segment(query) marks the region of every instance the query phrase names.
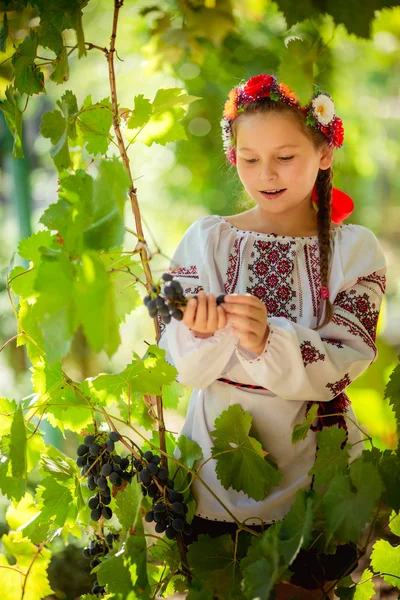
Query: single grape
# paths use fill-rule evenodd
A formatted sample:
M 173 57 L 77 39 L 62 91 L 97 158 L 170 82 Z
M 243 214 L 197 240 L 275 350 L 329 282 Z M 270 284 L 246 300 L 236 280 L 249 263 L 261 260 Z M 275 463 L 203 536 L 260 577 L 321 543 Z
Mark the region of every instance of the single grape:
M 91 555 L 90 548 L 85 547 L 84 549 L 83 547 L 82 553 L 84 557 L 88 559 Z
M 89 447 L 95 440 L 95 436 L 93 435 L 89 435 L 84 438 L 84 444 L 88 446 Z
M 166 480 L 168 477 L 168 472 L 166 468 L 165 467 L 161 467 L 159 470 L 158 475 L 157 474 L 159 480 L 160 478 L 161 482 L 162 480 Z
M 77 451 L 77 455 L 79 456 L 83 456 L 88 453 L 89 449 L 89 448 L 86 444 L 82 444 L 78 446 Z
M 91 465 L 87 464 L 83 466 L 81 470 L 81 475 L 86 475 L 86 474 L 89 470 L 90 466 Z
M 164 522 L 165 520 L 165 515 L 162 514 L 164 513 L 158 512 L 154 512 L 154 521 L 158 523 L 160 522 Z
M 134 458 L 134 467 L 139 471 L 141 471 L 143 468 L 143 466 L 140 460 L 136 458 L 135 460 Z
M 162 279 L 165 281 L 171 281 L 173 280 L 173 276 L 170 273 L 166 272 L 162 275 Z
M 96 580 L 92 588 L 92 592 L 94 595 L 98 595 L 98 594 L 102 593 L 103 588 L 100 586 L 99 585 L 97 581 Z
M 105 537 L 106 541 L 109 546 L 113 546 L 114 536 L 112 533 L 108 533 Z
M 96 484 L 94 479 L 93 476 L 89 476 L 88 478 L 88 482 L 87 482 L 89 490 L 93 491 L 96 487 Z
M 101 503 L 104 505 L 109 505 L 111 502 L 111 496 L 103 496 L 101 493 Z
M 156 304 L 154 300 L 149 300 L 146 305 L 149 311 L 157 310 L 157 308 Z
M 163 297 L 159 296 L 155 298 L 155 303 L 158 310 L 165 305 L 165 301 Z
M 225 298 L 225 294 L 221 294 L 217 296 L 216 301 L 217 306 L 218 306 L 222 303 L 224 302 Z
M 114 458 L 114 463 L 119 464 L 120 464 L 122 460 L 121 456 L 116 454 L 113 458 Z
M 150 295 L 146 295 L 143 299 L 144 306 L 145 304 L 146 306 L 151 299 L 151 296 Z
M 154 484 L 153 484 L 149 486 L 148 490 L 148 494 L 150 498 L 155 498 L 159 493 L 159 491 L 156 485 Z
M 186 535 L 191 535 L 192 531 L 192 528 L 190 523 L 185 522 L 183 532 Z
M 117 464 L 114 464 L 113 467 L 113 471 L 117 473 L 119 475 L 121 475 L 123 471 L 122 471 L 121 467 Z
M 169 316 L 169 310 L 170 310 L 168 305 L 166 304 L 165 303 L 162 307 L 158 308 L 158 312 L 161 316 L 166 317 L 164 316 Z
M 102 512 L 100 508 L 96 508 L 91 511 L 91 519 L 95 521 L 97 521 L 100 519 L 101 513 Z
M 85 456 L 78 456 L 76 460 L 76 463 L 78 467 L 82 467 L 86 465 L 87 463 L 87 457 Z
M 89 446 L 89 451 L 92 456 L 98 456 L 99 452 L 100 452 L 100 448 L 99 444 L 98 444 L 94 442 L 94 443 Z
M 174 487 L 174 480 L 170 479 L 167 479 L 165 483 L 168 488 L 172 490 Z
M 157 522 L 155 526 L 155 531 L 158 533 L 162 533 L 166 530 L 166 526 L 165 522 Z
M 146 513 L 145 518 L 146 522 L 152 522 L 154 519 L 154 512 L 151 510 Z
M 165 324 L 169 324 L 171 321 L 171 317 L 170 315 L 166 315 L 164 316 L 163 314 L 163 320 Z
M 129 459 L 125 457 L 121 459 L 120 465 L 121 469 L 125 470 L 129 465 Z
M 164 504 L 160 502 L 160 503 L 155 504 L 153 508 L 154 512 L 162 512 L 166 509 L 165 504 Z
M 168 539 L 176 539 L 177 535 L 177 531 L 173 529 L 173 527 L 169 525 L 166 528 L 165 532 Z
M 151 462 L 157 465 L 161 462 L 161 457 L 157 455 L 153 455 L 152 459 L 151 457 Z
M 154 462 L 149 462 L 147 466 L 146 467 L 147 471 L 151 473 L 151 474 L 155 474 L 157 473 L 159 468 L 158 467 Z
M 88 502 L 88 505 L 90 509 L 94 509 L 98 507 L 99 503 L 99 499 L 97 495 L 91 497 Z
M 149 450 L 145 452 L 144 455 L 143 455 L 146 460 L 149 461 L 153 458 L 153 454 L 151 450 Z
M 102 516 L 106 519 L 111 519 L 113 512 L 112 514 L 112 509 L 108 506 L 103 506 L 102 511 Z
M 173 518 L 171 525 L 174 530 L 179 532 L 184 530 L 184 522 L 182 519 L 176 518 L 174 520 Z
M 99 565 L 101 561 L 98 558 L 94 558 L 90 563 L 90 565 L 92 569 Z
M 139 473 L 139 478 L 142 483 L 150 483 L 152 479 L 150 473 L 145 469 Z
M 109 463 L 103 464 L 101 472 L 104 477 L 106 477 L 110 475 L 112 473 L 113 469 L 112 465 Z
M 183 505 L 179 502 L 178 503 L 177 501 L 173 503 L 171 507 L 173 512 L 176 514 L 181 515 L 184 513 Z
M 172 317 L 179 321 L 181 321 L 182 320 L 184 315 L 181 309 L 177 308 L 174 308 L 171 314 Z
M 175 292 L 174 288 L 170 285 L 166 285 L 165 287 L 164 285 L 164 291 L 165 295 L 169 297 L 170 298 L 174 298 L 175 294 Z
M 176 490 L 172 490 L 168 492 L 168 498 L 171 503 L 176 502 L 178 499 L 178 492 L 174 491 Z
M 110 482 L 114 485 L 116 486 L 120 486 L 122 484 L 122 480 L 119 474 L 113 471 L 109 477 Z
M 121 435 L 116 431 L 111 431 L 109 434 L 109 439 L 115 442 L 119 441 L 121 439 Z
M 107 440 L 106 445 L 106 449 L 107 447 L 108 452 L 112 453 L 114 451 L 115 447 L 114 442 L 111 440 Z
M 100 490 L 104 490 L 107 486 L 107 479 L 104 477 L 102 476 L 98 478 L 97 482 L 97 486 Z

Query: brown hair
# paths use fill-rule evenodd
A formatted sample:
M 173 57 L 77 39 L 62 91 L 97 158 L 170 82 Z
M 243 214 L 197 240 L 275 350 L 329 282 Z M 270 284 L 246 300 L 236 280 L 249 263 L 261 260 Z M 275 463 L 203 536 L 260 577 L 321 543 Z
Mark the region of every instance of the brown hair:
M 316 183 L 316 188 L 318 199 L 317 221 L 318 225 L 319 262 L 321 277 L 321 286 L 328 286 L 328 278 L 331 253 L 330 235 L 331 231 L 331 201 L 332 183 L 333 175 L 331 167 L 325 170 L 320 169 L 317 176 Z M 307 126 L 305 117 L 297 108 L 293 108 L 281 101 L 273 101 L 265 97 L 246 104 L 245 103 L 243 112 L 231 123 L 232 135 L 236 146 L 237 134 L 237 123 L 247 114 L 262 114 L 274 111 L 284 112 L 292 114 L 296 119 L 302 131 L 308 138 L 317 150 L 327 144 L 327 140 L 324 134 L 313 127 Z M 326 311 L 324 321 L 312 330 L 319 330 L 329 323 L 332 317 L 333 311 L 332 303 L 326 297 Z

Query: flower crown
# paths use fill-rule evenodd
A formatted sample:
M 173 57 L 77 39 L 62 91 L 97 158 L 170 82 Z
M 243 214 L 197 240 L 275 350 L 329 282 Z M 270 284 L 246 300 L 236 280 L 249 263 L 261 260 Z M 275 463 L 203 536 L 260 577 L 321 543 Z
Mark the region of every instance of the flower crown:
M 223 145 L 228 160 L 231 164 L 236 165 L 236 153 L 231 125 L 232 121 L 244 111 L 244 105 L 263 97 L 267 97 L 274 101 L 280 101 L 299 110 L 306 116 L 306 124 L 319 130 L 327 137 L 329 146 L 341 147 L 344 139 L 344 132 L 342 120 L 335 115 L 335 109 L 333 101 L 329 94 L 321 93 L 317 86 L 315 91 L 310 101 L 306 106 L 302 107 L 295 94 L 286 84 L 278 82 L 275 76 L 268 74 L 261 74 L 251 78 L 245 83 L 235 87 L 228 94 L 229 99 L 225 102 L 223 116 L 221 121 Z

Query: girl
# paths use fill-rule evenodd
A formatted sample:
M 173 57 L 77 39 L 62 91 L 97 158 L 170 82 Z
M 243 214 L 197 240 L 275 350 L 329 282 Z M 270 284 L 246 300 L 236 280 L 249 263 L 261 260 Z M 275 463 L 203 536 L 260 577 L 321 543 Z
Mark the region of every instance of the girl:
M 294 93 L 273 75 L 261 74 L 230 90 L 221 122 L 226 158 L 233 164 L 246 191 L 256 203 L 252 209 L 228 218 L 215 215 L 201 217 L 187 229 L 173 256 L 169 269 L 187 294 L 197 294 L 198 298 L 190 301 L 180 322 L 174 319 L 166 326 L 159 318 L 162 335 L 158 346 L 166 350 L 166 359 L 178 369 L 178 381 L 193 388 L 182 433 L 199 444 L 203 452 L 202 462 L 211 457 L 213 421 L 231 405 L 237 403 L 250 414 L 258 438 L 274 459 L 283 475 L 280 484 L 260 502 L 232 489 L 225 490 L 216 476 L 215 461 L 208 461 L 200 471 L 203 479 L 236 517 L 259 532 L 261 520 L 267 527 L 287 514 L 298 489 L 313 485 L 309 472 L 315 461 L 318 429 L 335 423 L 345 428 L 351 461 L 362 453 L 362 435 L 354 424 L 341 415 L 327 419 L 316 418 L 306 439 L 295 445 L 291 443 L 293 426 L 302 422 L 313 402 L 319 402 L 318 415 L 347 412 L 352 419 L 356 419 L 344 390 L 377 359 L 376 327 L 386 284 L 386 260 L 380 244 L 373 232 L 364 226 L 341 223 L 353 209 L 352 198 L 332 187 L 333 148 L 342 146 L 344 136 L 341 118 L 337 117 L 331 97 L 317 89 L 307 106 L 301 106 Z M 237 527 L 225 510 L 196 478 L 191 490 L 197 504 L 189 545 L 203 532 L 213 536 L 229 532 L 233 537 Z M 304 571 L 303 549 L 290 567 L 295 573 L 290 582 L 277 585 L 278 599 L 295 595 L 299 598 L 321 597 L 320 590 L 336 579 L 332 569 L 324 576 L 324 555 L 319 553 L 314 573 Z M 340 559 L 351 545 L 339 546 L 336 556 L 339 574 Z M 216 307 L 216 295 L 226 294 L 224 303 Z

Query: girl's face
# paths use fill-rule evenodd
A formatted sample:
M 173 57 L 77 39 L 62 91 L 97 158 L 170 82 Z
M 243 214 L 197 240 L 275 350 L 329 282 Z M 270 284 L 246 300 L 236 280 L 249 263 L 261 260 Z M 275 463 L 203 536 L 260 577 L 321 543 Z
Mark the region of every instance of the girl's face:
M 245 189 L 259 206 L 265 219 L 274 221 L 274 217 L 283 214 L 290 219 L 300 219 L 305 224 L 315 220 L 316 215 L 311 202 L 312 191 L 319 169 L 326 169 L 331 165 L 333 158 L 333 149 L 327 146 L 317 151 L 301 130 L 294 117 L 286 113 L 267 113 L 269 114 L 247 115 L 237 124 L 237 144 L 236 149 L 238 174 Z M 260 192 L 278 190 L 285 188 L 285 192 L 277 197 L 268 198 Z

